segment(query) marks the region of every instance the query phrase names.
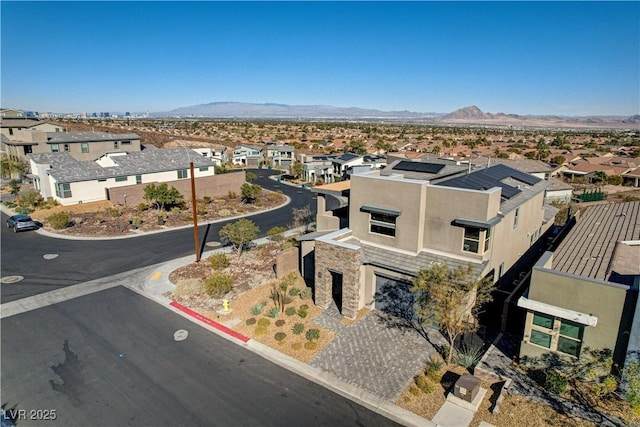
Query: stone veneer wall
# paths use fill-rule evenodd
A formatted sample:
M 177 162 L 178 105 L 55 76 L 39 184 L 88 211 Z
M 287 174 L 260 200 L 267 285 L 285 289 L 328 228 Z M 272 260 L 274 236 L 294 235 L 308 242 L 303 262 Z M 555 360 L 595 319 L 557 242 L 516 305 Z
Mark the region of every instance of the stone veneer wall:
M 245 180 L 245 173 L 241 172 L 231 172 L 212 176 L 200 177 L 195 178 L 196 196 L 199 199 L 208 196 L 213 198 L 226 196 L 231 191 L 239 195 L 241 191 L 240 189 Z M 109 199 L 115 204 L 125 205 L 124 195 L 128 195 L 126 201 L 128 206 L 135 206 L 144 201 L 144 188 L 150 183 L 145 183 L 128 186 L 109 188 Z M 174 187 L 183 195 L 185 201 L 191 201 L 191 182 L 190 178 L 166 182 L 169 188 Z
M 361 253 L 360 249 L 350 249 L 341 246 L 320 241 L 316 241 L 315 252 L 315 304 L 323 308 L 328 308 L 332 301 L 331 277 L 330 270 L 342 273 L 343 277 L 342 302 L 342 315 L 349 318 L 354 319 L 357 315 L 359 309 L 360 291 L 360 277 Z
M 293 271 L 298 271 L 298 265 L 299 251 L 298 247 L 293 247 L 276 254 L 276 261 L 275 270 L 276 278 L 279 279 L 283 277 L 289 273 Z

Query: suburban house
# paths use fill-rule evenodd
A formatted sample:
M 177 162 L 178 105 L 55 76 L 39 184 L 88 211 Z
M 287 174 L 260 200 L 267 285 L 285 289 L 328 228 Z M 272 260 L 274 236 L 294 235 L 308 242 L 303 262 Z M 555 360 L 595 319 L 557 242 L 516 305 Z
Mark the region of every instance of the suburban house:
M 278 167 L 289 167 L 293 162 L 295 157 L 294 154 L 294 147 L 289 145 L 275 144 L 271 143 L 266 145 L 267 154 L 266 159 L 272 165 Z
M 640 332 L 640 311 L 637 306 L 638 290 L 640 283 L 640 201 L 588 207 L 582 215 L 576 215 L 576 224 L 554 252 L 546 252 L 533 267 L 528 291 L 518 301 L 518 306 L 526 310 L 526 319 L 520 349 L 520 358 L 538 357 L 546 353 L 552 352 L 579 358 L 584 348 L 612 350 L 615 362 L 622 363 L 630 350 L 640 350 L 640 341 L 630 342 L 630 331 L 634 329 L 636 338 Z
M 228 163 L 229 160 L 227 150 L 228 152 L 228 147 L 221 145 L 208 145 L 205 147 L 192 147 L 193 150 L 205 157 L 210 159 L 218 166 Z
M 332 160 L 338 156 L 332 155 L 318 155 L 312 156 L 304 155 L 300 157 L 303 164 L 303 172 L 302 179 L 307 182 L 314 182 L 321 181 L 324 183 L 330 183 L 333 179 L 333 167 Z
M 359 155 L 352 153 L 345 153 L 341 155 L 332 159 L 333 173 L 334 181 L 336 178 L 340 179 L 347 179 L 347 171 L 355 166 L 362 165 L 364 162 L 364 156 Z
M 55 133 L 64 132 L 64 128 L 55 124 L 35 119 L 25 118 L 3 118 L 0 125 L 0 132 L 11 143 L 7 144 L 11 147 L 8 151 L 12 156 L 24 158 L 26 154 L 29 154 L 28 149 L 23 147 L 29 147 L 32 141 L 31 132 L 40 132 L 44 133 L 49 132 Z
M 640 166 L 637 167 L 626 172 L 622 174 L 621 175 L 623 179 L 623 185 L 629 185 L 635 187 L 640 187 Z
M 66 152 L 78 160 L 93 160 L 106 153 L 113 152 L 128 152 L 141 150 L 140 137 L 136 134 L 116 134 L 90 131 L 82 132 L 69 132 L 53 131 L 31 129 L 17 132 L 10 142 L 5 142 L 9 154 L 27 160 L 29 154 L 52 153 Z M 43 121 L 39 126 L 48 126 Z
M 194 178 L 213 177 L 215 163 L 191 150 L 177 149 L 160 149 L 131 152 L 117 152 L 104 154 L 96 160 L 77 160 L 69 152 L 29 154 L 35 189 L 39 191 L 44 198 L 52 197 L 63 205 L 69 205 L 100 200 L 113 200 L 112 193 L 119 188 L 133 186 L 143 187 L 150 183 L 167 183 L 173 185 L 182 181 L 190 182 L 190 162 L 194 163 Z M 138 190 L 138 196 L 129 198 L 128 203 L 137 203 L 141 201 Z M 127 203 L 127 197 L 125 193 L 123 202 Z
M 499 164 L 475 170 L 454 161 L 435 159 L 426 162 L 399 160 L 391 163 L 384 169 L 352 174 L 351 180 L 312 188 L 317 194 L 317 232 L 301 238 L 301 267 L 305 278 L 314 281 L 316 304 L 327 308 L 334 300 L 344 317 L 354 318 L 362 307 L 389 310 L 394 302 L 384 298 L 386 293 L 407 294 L 408 284 L 419 271 L 435 264 L 445 263 L 451 267 L 471 265 L 477 279 L 488 277 L 495 283 L 552 224 L 557 209 L 545 204 L 544 193 L 550 182 Z
M 263 162 L 264 158 L 263 151 L 263 147 L 255 145 L 241 145 L 234 148 L 232 159 L 232 163 L 236 165 L 251 166 L 258 166 Z

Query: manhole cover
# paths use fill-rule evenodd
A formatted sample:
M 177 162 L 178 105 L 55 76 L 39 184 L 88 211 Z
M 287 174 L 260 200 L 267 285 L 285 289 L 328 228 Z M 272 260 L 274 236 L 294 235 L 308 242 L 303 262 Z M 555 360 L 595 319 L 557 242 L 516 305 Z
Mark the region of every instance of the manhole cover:
M 43 257 L 44 259 L 49 260 L 57 258 L 60 255 L 56 254 L 45 254 Z
M 211 247 L 212 247 L 216 248 L 221 246 L 221 243 L 219 242 L 213 241 L 211 242 L 206 242 L 206 246 Z
M 183 329 L 179 329 L 181 330 L 177 330 L 174 334 L 174 340 L 177 341 L 181 341 L 185 340 L 188 336 L 188 331 L 187 331 Z
M 7 284 L 16 283 L 24 279 L 24 277 L 23 276 L 19 276 L 15 275 L 17 276 L 7 276 L 0 278 L 0 283 Z

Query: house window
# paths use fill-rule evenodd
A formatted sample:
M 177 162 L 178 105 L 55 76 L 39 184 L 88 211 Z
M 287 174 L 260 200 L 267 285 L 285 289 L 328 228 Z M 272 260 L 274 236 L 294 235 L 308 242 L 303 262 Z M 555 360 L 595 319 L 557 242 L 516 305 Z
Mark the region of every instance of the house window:
M 114 149 L 119 149 L 119 141 L 114 141 Z
M 81 152 L 84 153 L 89 153 L 89 144 L 87 143 L 82 143 L 81 146 Z
M 517 228 L 518 222 L 519 212 L 519 208 L 516 208 L 514 216 L 514 222 L 513 227 L 514 229 Z
M 463 251 L 477 253 L 479 252 L 479 245 L 481 232 L 479 228 L 471 227 L 464 227 L 464 232 Z
M 121 145 L 131 145 L 131 141 L 123 141 L 122 140 Z
M 488 251 L 489 247 L 490 247 L 491 229 L 486 229 L 484 235 L 485 235 L 484 242 L 484 252 Z
M 56 195 L 61 198 L 68 198 L 72 197 L 72 195 L 69 183 L 58 183 L 55 188 L 56 188 Z
M 69 144 L 64 144 L 63 146 L 64 152 L 68 152 L 70 151 L 70 147 Z
M 199 167 L 199 171 L 201 172 L 205 172 L 209 170 L 209 167 L 207 166 L 203 166 L 205 167 Z
M 382 213 L 372 212 L 370 214 L 370 232 L 384 235 L 388 236 L 395 237 L 396 231 L 396 216 Z
M 13 129 L 11 128 L 9 128 L 9 135 L 12 136 L 13 134 Z
M 28 154 L 32 153 L 32 146 L 28 145 L 26 145 L 22 148 L 24 148 L 24 154 Z
M 534 312 L 529 340 L 533 344 L 566 354 L 571 356 L 578 357 L 580 353 L 584 329 L 583 325 L 572 321 L 556 317 L 542 313 Z
M 135 176 L 136 180 L 136 184 L 140 184 L 142 183 L 142 179 L 141 175 L 137 175 Z
M 177 175 L 178 179 L 185 179 L 189 176 L 188 175 L 187 169 L 182 169 L 184 170 L 179 170 L 177 171 Z
M 59 152 L 59 144 L 51 144 L 51 151 L 54 152 Z
M 128 176 L 117 176 L 119 177 L 115 177 L 115 182 L 124 182 L 128 181 Z
M 499 267 L 498 278 L 501 279 L 504 274 L 504 262 L 502 262 Z

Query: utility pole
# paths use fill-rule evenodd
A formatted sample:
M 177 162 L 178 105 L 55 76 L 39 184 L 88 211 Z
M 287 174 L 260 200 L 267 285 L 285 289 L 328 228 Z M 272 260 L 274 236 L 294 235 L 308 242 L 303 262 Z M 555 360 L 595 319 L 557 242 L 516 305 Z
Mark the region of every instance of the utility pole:
M 198 232 L 197 213 L 197 205 L 195 185 L 194 166 L 193 162 L 190 162 L 191 187 L 192 201 L 193 218 L 194 232 L 194 244 L 195 248 L 196 262 L 200 262 L 200 249 Z

